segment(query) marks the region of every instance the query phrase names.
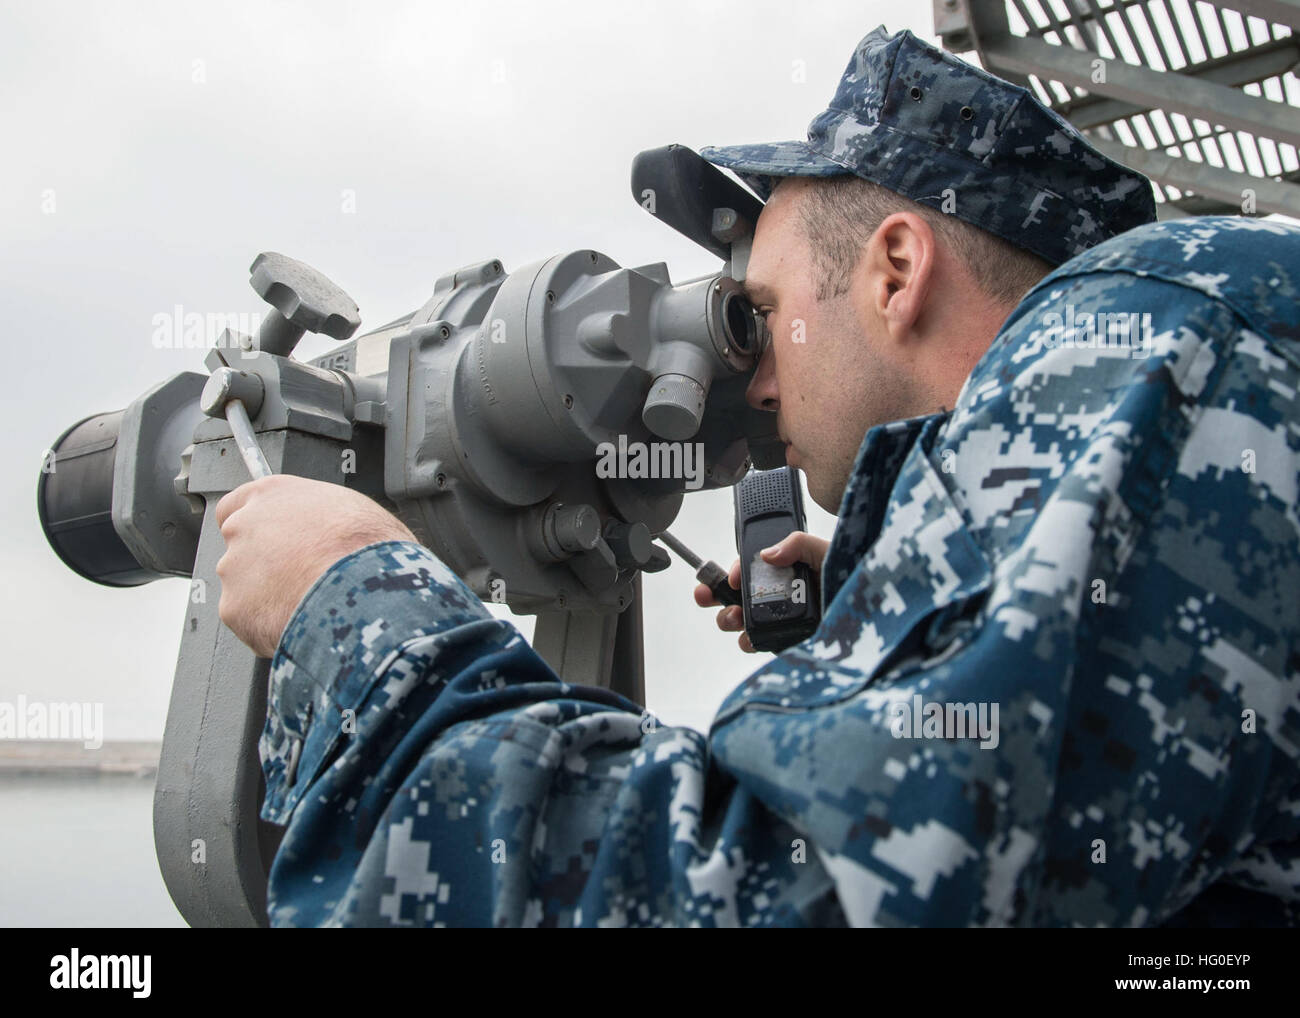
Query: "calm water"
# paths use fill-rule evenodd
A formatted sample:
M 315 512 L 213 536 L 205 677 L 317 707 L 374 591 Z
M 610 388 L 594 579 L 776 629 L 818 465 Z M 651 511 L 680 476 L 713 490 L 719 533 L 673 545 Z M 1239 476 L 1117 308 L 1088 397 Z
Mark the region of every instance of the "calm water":
M 153 779 L 116 776 L 0 775 L 0 926 L 111 927 L 174 927 L 186 925 L 167 893 L 154 853 L 152 826 Z

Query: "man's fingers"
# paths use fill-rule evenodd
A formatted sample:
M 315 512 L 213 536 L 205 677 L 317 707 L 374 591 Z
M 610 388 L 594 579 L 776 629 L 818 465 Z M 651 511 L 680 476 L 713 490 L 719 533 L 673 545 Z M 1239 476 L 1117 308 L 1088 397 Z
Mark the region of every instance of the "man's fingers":
M 756 653 L 748 636 L 744 629 L 744 619 L 743 608 L 738 605 L 722 606 L 716 617 L 716 624 L 721 631 L 739 632 L 738 643 L 740 649 L 746 653 Z M 701 583 L 694 590 L 695 601 L 701 608 L 719 605 L 708 587 Z M 733 589 L 739 589 L 741 577 L 740 562 L 738 558 L 731 566 L 728 577 L 729 582 Z
M 716 623 L 719 629 L 726 632 L 739 632 L 738 644 L 741 650 L 747 653 L 754 653 L 754 649 L 744 628 L 743 607 L 736 605 L 722 606 L 716 617 Z M 696 600 L 703 608 L 718 603 L 712 599 L 712 592 L 701 583 L 696 589 Z
M 215 511 L 215 518 L 219 528 L 223 527 L 227 518 L 246 503 L 253 493 L 254 480 L 243 484 L 226 494 L 218 501 Z
M 804 549 L 798 538 L 809 536 L 805 533 L 796 531 L 788 535 L 774 546 L 764 549 L 760 553 L 764 561 L 776 566 L 787 566 L 804 560 L 800 555 Z
M 694 590 L 694 595 L 697 605 L 704 607 L 716 606 L 720 604 L 709 587 L 700 582 Z M 728 574 L 728 583 L 735 591 L 740 589 L 740 563 L 738 559 L 733 562 Z
M 326 483 L 299 477 L 292 475 L 274 474 L 268 476 L 247 481 L 224 496 L 218 501 L 215 511 L 215 518 L 219 528 L 224 526 L 229 517 L 246 505 L 256 495 L 274 490 L 282 494 L 293 493 Z
M 764 561 L 777 566 L 788 566 L 800 562 L 807 564 L 819 573 L 830 542 L 805 532 L 795 531 L 774 546 L 761 552 Z

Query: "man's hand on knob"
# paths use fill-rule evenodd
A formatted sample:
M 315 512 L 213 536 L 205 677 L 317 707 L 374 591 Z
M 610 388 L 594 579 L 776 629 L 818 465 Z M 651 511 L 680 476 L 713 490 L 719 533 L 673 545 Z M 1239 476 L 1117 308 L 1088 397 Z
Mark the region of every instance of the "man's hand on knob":
M 216 519 L 228 549 L 215 566 L 222 585 L 219 612 L 222 622 L 260 657 L 271 658 L 294 611 L 309 589 L 334 563 L 369 544 L 386 541 L 416 541 L 412 533 L 401 521 L 364 495 L 336 484 L 288 475 L 275 475 L 247 483 L 225 495 L 216 506 Z

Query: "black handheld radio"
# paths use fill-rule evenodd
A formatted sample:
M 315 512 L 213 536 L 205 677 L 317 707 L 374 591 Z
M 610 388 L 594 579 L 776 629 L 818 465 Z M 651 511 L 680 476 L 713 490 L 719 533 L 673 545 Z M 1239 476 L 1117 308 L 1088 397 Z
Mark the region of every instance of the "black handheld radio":
M 770 470 L 750 470 L 734 487 L 736 544 L 741 566 L 741 594 L 745 629 L 755 650 L 778 652 L 803 640 L 815 631 L 820 621 L 820 592 L 809 565 L 801 562 L 790 566 L 774 566 L 761 559 L 760 551 L 779 542 L 793 531 L 806 529 L 802 492 L 797 468 L 785 466 Z

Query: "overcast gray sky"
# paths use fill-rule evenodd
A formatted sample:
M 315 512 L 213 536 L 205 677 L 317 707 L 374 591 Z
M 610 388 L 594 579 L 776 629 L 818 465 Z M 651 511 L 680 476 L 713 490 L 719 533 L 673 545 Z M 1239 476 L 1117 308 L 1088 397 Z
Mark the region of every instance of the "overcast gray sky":
M 152 317 L 179 304 L 187 311 L 260 313 L 264 307 L 248 286 L 248 266 L 259 251 L 278 250 L 320 268 L 359 301 L 365 330 L 422 305 L 439 275 L 467 263 L 498 257 L 509 270 L 561 251 L 592 246 L 626 266 L 665 260 L 677 280 L 716 270 L 718 262 L 647 215 L 629 195 L 629 162 L 639 150 L 673 142 L 699 146 L 798 138 L 829 99 L 857 41 L 879 23 L 932 39 L 929 2 L 505 3 L 467 3 L 6 4 L 0 18 L 0 210 L 3 304 L 10 330 L 4 359 L 10 378 L 0 439 L 0 527 L 6 582 L 0 588 L 5 636 L 0 698 L 103 702 L 107 739 L 162 737 L 188 582 L 168 579 L 128 591 L 98 587 L 66 570 L 47 546 L 36 519 L 35 488 L 43 451 L 76 419 L 124 406 L 173 372 L 204 369 L 199 351 L 155 349 Z M 724 695 L 769 655 L 745 656 L 691 600 L 692 574 L 677 564 L 646 581 L 648 701 L 662 720 L 705 728 Z M 689 494 L 675 531 L 695 549 L 728 564 L 734 556 L 730 492 Z M 811 529 L 829 537 L 835 520 L 810 504 Z M 305 340 L 300 355 L 317 356 L 330 341 Z M 342 212 L 343 191 L 355 192 L 355 214 Z

